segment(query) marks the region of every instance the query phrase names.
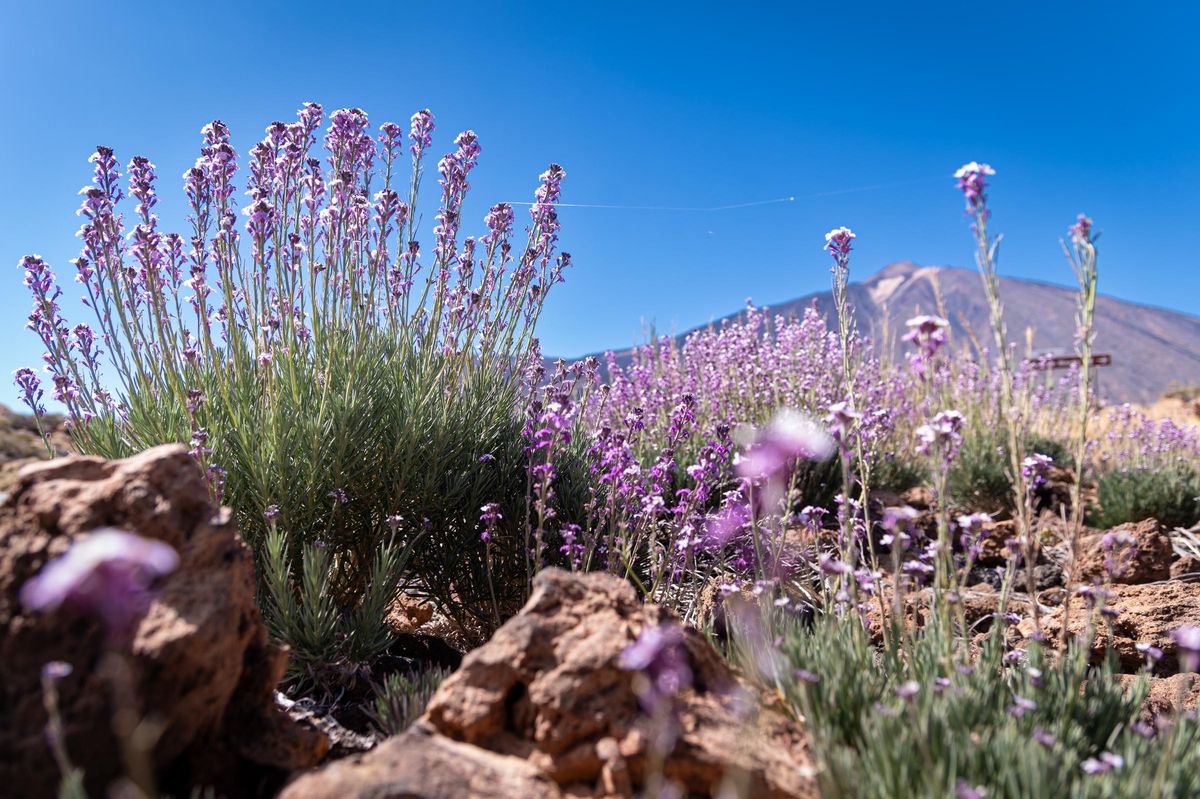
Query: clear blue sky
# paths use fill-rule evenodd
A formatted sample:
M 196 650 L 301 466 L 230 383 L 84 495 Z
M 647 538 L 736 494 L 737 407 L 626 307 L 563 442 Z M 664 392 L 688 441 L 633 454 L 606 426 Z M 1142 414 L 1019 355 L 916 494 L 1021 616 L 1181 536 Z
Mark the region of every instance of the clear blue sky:
M 374 122 L 405 121 L 414 110 L 429 106 L 437 116 L 435 148 L 446 151 L 455 132 L 473 127 L 484 145 L 466 218 L 480 220 L 492 201 L 527 199 L 546 163 L 557 160 L 567 169 L 564 202 L 625 205 L 718 206 L 796 195 L 795 203 L 709 213 L 582 209 L 564 210 L 562 242 L 575 256 L 576 269 L 551 297 L 541 332 L 547 353 L 572 355 L 638 340 L 644 320 L 678 331 L 736 309 L 747 296 L 768 304 L 824 287 L 829 279 L 821 234 L 842 223 L 859 233 L 852 269 L 860 278 L 895 260 L 969 266 L 971 244 L 950 173 L 966 160 L 988 161 L 998 169 L 992 194 L 996 228 L 1004 232 L 1001 272 L 1063 283 L 1072 281 L 1057 240 L 1078 211 L 1087 211 L 1101 228 L 1101 285 L 1105 294 L 1200 313 L 1200 116 L 1197 3 L 735 3 L 273 3 L 96 3 L 4 1 L 0 36 L 0 153 L 0 403 L 14 404 L 11 370 L 38 362 L 39 344 L 22 326 L 28 303 L 16 264 L 25 253 L 42 253 L 69 284 L 77 248 L 76 191 L 90 178 L 87 157 L 98 142 L 113 146 L 122 162 L 143 153 L 159 166 L 162 221 L 171 230 L 183 226 L 179 176 L 195 157 L 200 126 L 217 117 L 230 124 L 240 153 L 275 119 L 290 120 L 304 100 L 366 109 Z M 72 322 L 88 319 L 73 298 L 65 304 Z M 897 182 L 905 185 L 812 197 L 845 189 Z

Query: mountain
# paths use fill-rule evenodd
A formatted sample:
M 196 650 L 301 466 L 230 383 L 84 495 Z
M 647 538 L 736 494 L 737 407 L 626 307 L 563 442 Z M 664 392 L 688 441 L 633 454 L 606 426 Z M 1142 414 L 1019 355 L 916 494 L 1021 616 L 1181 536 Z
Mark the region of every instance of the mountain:
M 1097 299 L 1095 353 L 1111 354 L 1112 364 L 1096 369 L 1098 392 L 1108 402 L 1150 403 L 1172 386 L 1200 384 L 1200 317 L 1102 296 Z M 990 314 L 978 272 L 954 267 L 920 266 L 910 262 L 896 262 L 863 281 L 849 284 L 848 293 L 860 330 L 877 341 L 886 340 L 895 355 L 901 351 L 905 320 L 921 313 L 939 314 L 938 295 L 952 326 L 952 341 L 959 345 L 970 340 L 971 332 L 988 347 L 991 343 Z M 1074 346 L 1076 292 L 1071 288 L 1022 279 L 1001 278 L 1000 289 L 1010 340 L 1018 345 L 1018 352 L 1026 353 L 1027 331 L 1031 332 L 1033 354 L 1072 355 Z M 815 300 L 821 312 L 832 312 L 832 293 L 826 290 L 770 306 L 770 311 L 796 317 Z M 628 359 L 629 349 L 617 353 L 620 360 Z M 739 312 L 724 318 L 735 319 Z

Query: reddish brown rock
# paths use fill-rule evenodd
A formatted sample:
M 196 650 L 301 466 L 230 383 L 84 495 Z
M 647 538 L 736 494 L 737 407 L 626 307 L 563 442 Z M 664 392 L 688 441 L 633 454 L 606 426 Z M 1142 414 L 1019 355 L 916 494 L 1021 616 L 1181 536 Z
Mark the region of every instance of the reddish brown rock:
M 1118 655 L 1122 671 L 1133 674 L 1144 665 L 1145 658 L 1136 648 L 1137 643 L 1146 643 L 1161 649 L 1165 654 L 1156 671 L 1167 676 L 1178 670 L 1177 648 L 1171 634 L 1183 625 L 1200 625 L 1200 582 L 1171 581 L 1150 585 L 1117 585 L 1112 588 L 1113 600 L 1108 604 L 1121 612 L 1110 626 L 1094 620 L 1083 598 L 1074 595 L 1069 602 L 1068 635 L 1081 638 L 1090 627 L 1098 628 L 1092 644 L 1093 658 L 1098 661 L 1103 657 L 1105 646 L 1110 644 Z M 1041 616 L 1043 630 L 1052 646 L 1057 646 L 1060 640 L 1065 607 L 1059 607 Z M 1034 631 L 1032 619 L 1026 619 L 1017 626 L 1021 634 L 1028 638 Z
M 641 793 L 651 770 L 647 744 L 650 729 L 633 690 L 635 675 L 617 665 L 619 657 L 649 625 L 679 625 L 665 609 L 641 603 L 627 582 L 604 574 L 577 575 L 551 569 L 538 575 L 531 598 L 521 613 L 500 628 L 490 642 L 466 656 L 459 670 L 439 687 L 417 729 L 344 768 L 335 765 L 295 781 L 283 795 L 289 799 L 338 795 L 339 799 L 393 796 L 426 799 L 499 796 L 493 787 L 502 777 L 528 787 L 529 796 L 630 797 Z M 725 779 L 740 787 L 742 797 L 816 797 L 817 789 L 806 737 L 800 729 L 771 709 L 757 709 L 724 661 L 696 630 L 678 627 L 694 683 L 677 698 L 678 739 L 662 767 L 666 777 L 681 784 L 689 796 L 713 796 Z M 456 781 L 426 787 L 405 776 L 408 766 L 396 765 L 404 791 L 378 781 L 391 764 L 401 764 L 410 746 L 417 761 L 453 752 L 462 765 L 454 771 Z M 475 767 L 497 776 L 480 784 L 472 782 Z M 523 796 L 524 788 L 505 795 Z
M 392 603 L 387 612 L 387 623 L 396 633 L 413 633 L 433 618 L 435 610 L 434 606 L 429 602 L 401 592 Z
M 1170 576 L 1174 578 L 1200 574 L 1200 558 L 1190 555 L 1185 555 L 1172 563 L 1170 569 Z
M 1193 673 L 1183 673 L 1165 677 L 1149 677 L 1149 692 L 1142 704 L 1142 719 L 1153 724 L 1160 717 L 1176 715 L 1180 710 L 1194 711 L 1200 703 L 1200 675 Z M 1132 688 L 1139 678 L 1135 675 L 1120 675 L 1123 683 L 1128 689 Z
M 528 762 L 518 757 L 500 754 L 449 739 L 418 725 L 401 735 L 388 740 L 369 753 L 339 760 L 320 770 L 300 777 L 281 793 L 279 799 L 359 799 L 393 797 L 409 799 L 563 799 L 564 795 L 556 784 Z
M 977 559 L 978 564 L 988 566 L 1001 566 L 1007 563 L 1008 557 L 1006 546 L 1007 541 L 1016 537 L 1016 526 L 1014 521 L 1010 519 L 995 521 L 983 523 L 980 541 L 980 552 Z
M 98 624 L 64 609 L 48 615 L 31 615 L 20 606 L 17 596 L 21 586 L 74 541 L 100 527 L 116 527 L 170 544 L 181 555 L 178 569 L 160 581 L 158 597 L 137 626 L 124 654 L 136 691 L 139 715 L 158 718 L 163 727 L 153 751 L 154 766 L 164 787 L 236 784 L 230 795 L 255 795 L 250 784 L 266 786 L 270 774 L 313 765 L 328 746 L 323 736 L 292 723 L 275 705 L 272 692 L 286 665 L 286 653 L 270 643 L 254 600 L 254 577 L 251 553 L 238 536 L 227 510 L 212 505 L 199 470 L 182 445 L 159 447 L 124 461 L 71 457 L 26 467 L 0 508 L 0 750 L 10 756 L 0 760 L 0 783 L 15 796 L 53 795 L 58 773 L 42 736 L 46 720 L 39 683 L 41 664 L 55 659 L 71 663 L 74 672 L 59 685 L 67 749 L 77 765 L 85 771 L 89 792 L 98 796 L 119 773 L 120 763 L 111 731 L 110 688 L 97 668 L 106 647 Z
M 1124 524 L 1107 531 L 1091 533 L 1080 539 L 1080 555 L 1079 574 L 1082 581 L 1103 580 L 1109 572 L 1108 566 L 1113 567 L 1112 582 L 1130 584 L 1154 582 L 1168 579 L 1171 575 L 1172 544 L 1159 523 L 1152 518 L 1141 522 Z M 1132 550 L 1113 540 L 1120 536 L 1127 536 L 1134 542 Z M 1108 535 L 1111 547 L 1108 551 L 1103 543 Z

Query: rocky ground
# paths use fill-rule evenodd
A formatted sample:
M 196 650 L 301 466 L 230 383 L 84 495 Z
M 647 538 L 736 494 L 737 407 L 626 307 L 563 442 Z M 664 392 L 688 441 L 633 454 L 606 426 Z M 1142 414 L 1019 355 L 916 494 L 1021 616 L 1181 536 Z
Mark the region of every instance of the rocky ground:
M 287 653 L 271 642 L 254 600 L 255 581 L 250 554 L 225 509 L 216 507 L 184 446 L 163 446 L 121 462 L 75 456 L 25 465 L 0 500 L 0 753 L 0 780 L 14 796 L 54 795 L 59 773 L 46 742 L 40 671 L 47 661 L 66 661 L 73 670 L 59 685 L 64 744 L 97 797 L 123 769 L 113 734 L 112 659 L 99 626 L 66 612 L 33 616 L 16 599 L 20 586 L 76 539 L 99 527 L 113 526 L 171 544 L 181 555 L 181 567 L 162 581 L 161 592 L 133 634 L 131 650 L 119 665 L 133 677 L 138 715 L 157 721 L 152 765 L 161 789 L 183 796 L 195 785 L 213 786 L 220 796 L 448 799 L 452 797 L 633 797 L 659 772 L 701 796 L 809 797 L 818 795 L 809 742 L 803 726 L 785 717 L 769 697 L 754 693 L 702 635 L 638 599 L 629 583 L 606 575 L 547 571 L 538 576 L 526 607 L 482 646 L 461 655 L 445 621 L 412 597 L 398 600 L 391 617 L 400 636 L 395 662 L 455 666 L 417 722 L 403 734 L 381 741 L 356 714 L 363 697 L 333 702 L 277 692 Z M 1188 550 L 1183 534 L 1148 520 L 1122 528 L 1138 545 L 1113 590 L 1122 614 L 1097 637 L 1097 658 L 1106 642 L 1115 649 L 1128 679 L 1143 665 L 1146 644 L 1164 652 L 1145 707 L 1148 715 L 1198 703 L 1200 684 L 1179 669 L 1172 631 L 1184 624 L 1200 625 L 1200 560 Z M 657 729 L 639 704 L 636 676 L 618 661 L 648 626 L 677 630 L 693 680 L 678 700 L 679 731 L 666 758 L 656 757 Z M 1038 604 L 1041 628 L 1053 646 L 1063 630 L 1079 633 L 1088 616 L 1078 597 L 1064 603 L 1061 553 L 1050 548 L 1038 568 L 1037 583 L 1014 601 Z M 979 578 L 962 597 L 970 622 L 984 621 L 997 610 L 998 593 L 988 571 L 998 565 L 1004 522 L 996 522 L 981 560 Z M 1102 569 L 1102 531 L 1086 531 L 1082 573 Z M 919 490 L 899 498 L 929 515 L 932 502 Z M 1030 618 L 1011 630 L 1015 641 L 1036 633 Z M 922 624 L 921 597 L 913 595 L 909 623 Z M 1056 523 L 1052 502 L 1042 522 Z

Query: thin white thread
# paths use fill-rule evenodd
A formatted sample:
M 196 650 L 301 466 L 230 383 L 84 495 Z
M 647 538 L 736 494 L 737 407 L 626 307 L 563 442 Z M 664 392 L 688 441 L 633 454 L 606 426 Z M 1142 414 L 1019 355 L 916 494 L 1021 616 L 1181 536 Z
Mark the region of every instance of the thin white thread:
M 926 183 L 935 180 L 944 181 L 946 177 L 938 176 L 849 188 L 796 196 L 790 196 L 773 199 L 709 207 L 677 206 L 648 206 L 607 204 L 555 203 L 557 208 L 576 208 L 622 210 L 696 212 L 713 212 L 792 202 L 799 200 L 811 199 Z M 509 201 L 508 205 L 534 206 L 539 203 L 525 201 Z

